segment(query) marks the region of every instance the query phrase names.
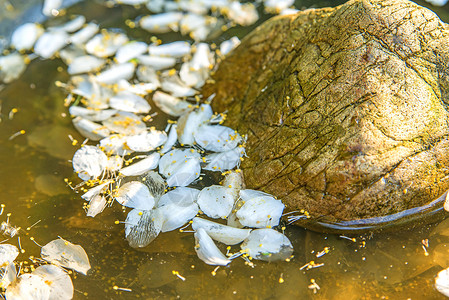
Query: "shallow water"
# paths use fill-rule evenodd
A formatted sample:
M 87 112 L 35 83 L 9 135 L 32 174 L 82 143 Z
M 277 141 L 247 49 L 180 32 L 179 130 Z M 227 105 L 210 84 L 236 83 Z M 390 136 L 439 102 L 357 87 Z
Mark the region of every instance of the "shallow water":
M 22 246 L 26 251 L 18 257 L 25 262 L 30 255 L 39 256 L 40 248 L 29 240 L 31 236 L 42 245 L 60 236 L 84 247 L 89 256 L 92 268 L 88 276 L 76 275 L 74 279 L 75 299 L 170 299 L 175 298 L 186 299 L 211 298 L 219 294 L 223 299 L 437 299 L 444 298 L 434 288 L 434 278 L 438 271 L 449 266 L 449 221 L 431 225 L 422 225 L 392 233 L 370 233 L 349 238 L 337 235 L 317 233 L 290 225 L 285 232 L 294 245 L 294 257 L 290 262 L 268 263 L 255 261 L 255 268 L 245 265 L 243 260 L 236 260 L 228 267 L 221 267 L 213 274 L 215 267 L 206 265 L 198 259 L 193 248 L 194 242 L 192 233 L 171 232 L 162 234 L 145 249 L 131 249 L 124 237 L 123 224 L 115 225 L 114 220 L 124 220 L 127 216 L 116 204 L 93 219 L 85 217 L 82 199 L 64 184 L 64 177 L 75 181 L 70 161 L 78 146 L 72 146 L 68 134 L 79 140 L 83 140 L 73 128 L 63 103 L 66 94 L 54 85 L 55 80 L 65 82 L 69 79 L 60 61 L 33 61 L 23 76 L 0 91 L 1 109 L 0 138 L 0 202 L 6 205 L 6 212 L 11 212 L 10 224 L 24 228 L 20 232 Z M 95 19 L 103 27 L 120 26 L 124 18 L 132 18 L 139 14 L 131 7 L 108 9 L 89 0 L 70 9 L 69 13 L 82 13 L 90 20 Z M 234 28 L 218 39 L 225 39 L 235 34 L 243 36 L 250 28 L 238 31 Z M 299 269 L 311 261 L 324 266 L 312 269 Z M 308 287 L 313 279 L 321 288 L 315 292 Z M 163 36 L 164 43 L 180 37 L 173 34 Z M 331 252 L 321 257 L 315 256 L 327 246 Z M 149 35 L 141 32 L 133 36 L 148 41 Z M 9 140 L 11 135 L 25 129 L 25 134 Z M 131 292 L 115 290 L 114 286 L 129 288 Z M 302 1 L 303 5 L 308 7 L 317 1 Z M 42 221 L 27 232 L 26 228 L 39 220 Z M 174 275 L 173 270 L 185 277 L 185 282 Z M 442 9 L 439 14 L 447 22 L 446 12 Z M 321 1 L 317 6 L 328 5 L 330 1 Z M 427 251 L 422 246 L 427 238 L 428 242 Z M 18 108 L 18 113 L 10 114 L 12 108 Z M 163 118 L 155 123 L 163 127 Z M 0 221 L 6 220 L 6 213 L 0 216 Z M 9 242 L 16 244 L 16 237 Z

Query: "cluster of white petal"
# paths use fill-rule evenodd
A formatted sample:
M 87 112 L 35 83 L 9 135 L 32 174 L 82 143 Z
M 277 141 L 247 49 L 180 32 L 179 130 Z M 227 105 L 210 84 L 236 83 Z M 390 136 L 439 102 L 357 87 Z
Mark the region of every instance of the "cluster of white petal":
M 125 236 L 131 247 L 145 247 L 162 232 L 178 229 L 191 221 L 195 234 L 195 249 L 200 259 L 209 264 L 226 265 L 232 261 L 218 249 L 213 240 L 228 245 L 244 244 L 239 254 L 264 259 L 267 251 L 271 257 L 286 258 L 285 249 L 290 244 L 285 236 L 270 228 L 278 225 L 284 206 L 281 201 L 265 193 L 245 189 L 240 170 L 230 171 L 238 168 L 245 155 L 245 137 L 233 129 L 222 125 L 226 115 L 214 113 L 210 104 L 214 96 L 202 100 L 199 91 L 208 79 L 217 62 L 239 45 L 237 36 L 222 42 L 219 48 L 204 42 L 212 32 L 237 25 L 251 25 L 259 18 L 255 4 L 232 0 L 115 0 L 116 4 L 144 5 L 153 13 L 129 22 L 152 33 L 178 32 L 191 38 L 194 42 L 178 41 L 163 43 L 154 36 L 150 44 L 130 38 L 123 32 L 103 28 L 92 22 L 87 24 L 85 16 L 72 16 L 68 22 L 46 28 L 37 24 L 27 23 L 16 29 L 11 40 L 12 53 L 0 58 L 0 80 L 6 83 L 18 78 L 32 58 L 51 59 L 58 57 L 67 65 L 67 72 L 71 77 L 68 83 L 56 83 L 68 92 L 67 102 L 74 126 L 86 140 L 72 158 L 73 169 L 83 182 L 79 186 L 85 193 L 80 197 L 87 202 L 85 206 L 87 216 L 94 217 L 116 201 L 122 206 L 130 209 L 125 222 Z M 52 263 L 65 268 L 71 268 L 85 274 L 90 267 L 79 247 L 62 240 L 56 240 L 42 248 L 42 257 Z M 50 270 L 48 275 L 28 274 L 10 289 L 10 294 L 19 293 L 50 293 L 54 288 L 48 287 L 41 290 L 40 282 L 57 271 Z M 214 185 L 198 190 L 195 184 L 203 178 L 205 172 L 219 171 L 228 174 L 223 185 Z M 61 0 L 46 0 L 43 9 L 45 16 L 56 17 L 62 4 Z M 152 116 L 163 113 L 172 119 L 163 131 L 151 126 Z M 286 9 L 293 4 L 289 1 L 263 1 L 266 9 L 278 12 Z M 274 239 L 268 248 L 254 247 L 256 239 Z M 227 219 L 227 225 L 200 218 L 200 214 L 212 219 Z M 66 296 L 58 287 L 55 295 Z M 257 231 L 252 228 L 263 228 L 267 231 Z

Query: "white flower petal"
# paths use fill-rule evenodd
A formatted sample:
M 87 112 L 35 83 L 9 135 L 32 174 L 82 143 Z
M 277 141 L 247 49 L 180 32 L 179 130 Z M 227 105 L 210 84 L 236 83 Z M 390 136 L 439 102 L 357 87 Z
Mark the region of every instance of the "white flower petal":
M 103 123 L 109 130 L 125 135 L 135 135 L 146 131 L 146 127 L 145 123 L 141 119 L 141 118 L 132 113 L 126 112 L 119 112 L 116 116 L 104 121 Z
M 129 61 L 134 58 L 138 57 L 140 55 L 145 53 L 148 49 L 148 45 L 144 42 L 132 41 L 120 47 L 117 51 L 115 57 L 117 62 L 120 63 L 124 63 Z
M 19 251 L 17 247 L 13 245 L 9 244 L 0 244 L 0 266 L 2 266 L 8 263 L 8 262 L 12 262 L 16 259 L 19 254 Z
M 193 96 L 198 93 L 197 92 L 196 90 L 188 86 L 180 79 L 178 75 L 174 75 L 164 74 L 161 83 L 161 88 L 165 91 L 171 93 L 173 96 L 178 97 L 184 97 Z
M 69 38 L 68 34 L 66 32 L 58 30 L 59 31 L 54 31 L 46 32 L 40 36 L 36 43 L 34 47 L 34 53 L 46 59 L 51 58 L 56 52 L 60 50 L 68 44 Z
M 240 39 L 239 41 L 238 37 L 234 36 L 228 40 L 224 41 L 220 44 L 220 51 L 222 55 L 226 55 L 232 51 L 234 49 L 240 44 Z
M 177 98 L 171 95 L 158 91 L 156 91 L 152 98 L 157 107 L 165 113 L 172 116 L 178 117 L 182 115 L 191 110 L 192 104 L 186 101 Z
M 222 152 L 231 150 L 237 147 L 238 144 L 243 141 L 242 137 L 234 130 L 228 127 L 220 125 L 203 125 L 198 128 L 194 134 L 195 141 L 202 147 L 207 150 L 217 152 Z
M 118 93 L 110 99 L 110 104 L 111 108 L 123 111 L 131 112 L 136 113 L 148 113 L 152 107 L 148 104 L 147 100 L 133 93 L 124 91 Z
M 130 136 L 127 140 L 127 144 L 130 149 L 134 151 L 142 152 L 146 152 L 154 150 L 165 143 L 167 139 L 167 134 L 163 131 L 151 130 L 148 132 L 142 133 L 138 135 Z
M 42 9 L 42 13 L 46 16 L 51 17 L 56 15 L 58 14 L 57 12 L 60 8 L 62 6 L 63 0 L 44 0 L 44 4 Z
M 134 209 L 129 212 L 127 218 L 125 222 L 125 236 L 130 246 L 135 248 L 144 247 L 151 243 L 158 235 L 161 230 L 163 221 L 163 216 L 156 210 L 146 210 L 142 211 L 140 210 Z
M 75 117 L 77 118 L 72 119 L 73 124 L 80 134 L 89 139 L 93 141 L 98 141 L 110 135 L 110 131 L 104 126 L 86 119 L 79 117 Z
M 135 176 L 144 174 L 153 169 L 157 168 L 159 161 L 160 155 L 157 153 L 152 153 L 152 154 L 145 158 L 126 167 L 121 169 L 120 173 L 125 176 Z
M 164 222 L 161 231 L 166 232 L 174 230 L 186 224 L 190 220 L 195 217 L 199 210 L 197 203 L 192 203 L 188 205 L 178 205 L 174 203 L 172 203 L 156 208 L 163 216 Z
M 194 134 L 202 124 L 208 122 L 211 118 L 213 113 L 210 105 L 206 104 L 202 104 L 199 109 L 196 110 L 184 115 L 179 118 L 177 125 L 178 140 L 180 144 L 188 145 L 192 145 L 195 141 Z
M 160 152 L 163 154 L 167 152 L 172 150 L 172 148 L 176 143 L 178 138 L 177 135 L 177 126 L 176 124 L 172 124 L 169 132 L 167 140 L 163 146 L 161 147 L 162 149 Z
M 70 33 L 74 32 L 78 30 L 85 24 L 86 20 L 85 16 L 79 15 L 77 16 L 76 16 L 72 19 L 64 24 L 56 27 L 49 27 L 48 30 L 61 30 Z
M 231 150 L 223 152 L 213 153 L 206 156 L 205 157 L 207 164 L 203 169 L 213 171 L 219 171 L 230 170 L 240 165 L 241 159 L 245 153 L 245 149 L 242 147 L 237 147 Z
M 242 225 L 250 227 L 261 228 L 277 226 L 285 206 L 281 201 L 276 199 L 270 195 L 262 192 L 247 189 L 240 191 L 240 197 L 244 202 L 243 206 L 235 213 Z
M 90 109 L 78 106 L 71 106 L 69 109 L 70 116 L 71 115 L 75 117 L 78 116 L 91 121 L 103 121 L 111 117 L 116 113 L 117 113 L 117 110 L 112 109 L 98 110 Z
M 132 151 L 124 149 L 127 138 L 128 137 L 120 134 L 115 134 L 107 137 L 101 140 L 100 141 L 100 146 L 104 147 L 106 153 L 112 152 L 112 154 L 123 155 L 127 153 L 131 153 Z
M 89 40 L 85 46 L 86 51 L 90 54 L 94 55 L 98 57 L 108 57 L 114 55 L 119 48 L 123 45 L 128 42 L 128 37 L 122 33 L 117 33 L 104 31 L 101 33 L 96 35 L 90 40 Z
M 98 70 L 105 64 L 105 60 L 94 56 L 88 55 L 83 55 L 85 56 L 80 56 L 75 58 L 69 65 L 67 70 L 69 74 L 73 75 L 74 74 L 94 72 Z
M 25 70 L 26 66 L 24 56 L 17 53 L 13 53 L 5 56 L 0 56 L 0 80 L 5 83 L 9 83 L 14 80 L 19 78 Z
M 111 84 L 118 83 L 121 79 L 129 80 L 134 74 L 135 69 L 135 65 L 132 63 L 125 63 L 121 64 L 115 65 L 112 66 L 108 69 L 102 72 L 95 77 L 95 80 L 101 83 Z
M 81 148 L 75 152 L 72 161 L 73 167 L 75 172 L 82 178 L 81 175 L 85 175 L 89 178 L 95 178 L 101 175 L 105 168 L 107 164 L 107 157 L 98 147 L 85 145 Z
M 188 42 L 182 41 L 178 41 L 174 42 L 160 45 L 150 45 L 148 49 L 149 49 L 149 53 L 150 55 L 161 56 L 178 57 L 182 57 L 190 53 L 191 51 L 191 46 Z
M 146 16 L 140 19 L 139 24 L 142 28 L 150 32 L 157 33 L 163 33 L 172 31 L 177 31 L 178 27 L 178 22 L 182 19 L 183 14 L 179 12 L 166 12 L 168 13 L 163 13 L 155 15 Z
M 114 195 L 115 200 L 124 206 L 141 210 L 149 210 L 153 208 L 155 204 L 155 199 L 150 193 L 148 187 L 144 184 L 140 182 L 136 181 L 132 181 L 124 184 L 118 188 Z
M 90 199 L 88 210 L 86 216 L 91 217 L 95 217 L 95 216 L 103 211 L 107 204 L 107 201 L 105 197 L 101 195 L 97 195 Z
M 235 245 L 240 243 L 248 237 L 252 229 L 242 229 L 236 228 L 229 226 L 224 225 L 204 219 L 197 217 L 193 218 L 192 227 L 196 232 L 199 228 L 203 228 L 211 238 L 227 245 Z
M 80 30 L 69 37 L 72 44 L 79 45 L 83 45 L 90 39 L 99 31 L 99 27 L 97 24 L 93 23 L 89 23 Z
M 79 245 L 73 244 L 68 241 L 61 239 L 57 239 L 50 242 L 41 248 L 41 257 L 45 260 L 53 264 L 63 267 L 68 268 L 86 275 L 88 270 L 91 268 L 88 257 L 84 249 Z
M 198 197 L 200 191 L 196 189 L 187 187 L 177 187 L 176 189 L 172 190 L 161 196 L 157 203 L 157 207 L 159 207 L 170 204 L 175 204 L 181 206 L 185 206 L 190 205 L 196 201 Z
M 13 33 L 11 37 L 11 44 L 15 49 L 19 51 L 24 50 L 28 50 L 32 49 L 34 45 L 37 40 L 44 32 L 43 26 L 33 23 L 25 23 L 17 28 Z
M 162 70 L 166 69 L 171 68 L 176 65 L 177 62 L 175 57 L 169 57 L 150 55 L 141 55 L 137 57 L 139 64 L 149 67 L 150 67 L 157 71 L 158 70 Z
M 289 239 L 283 234 L 272 229 L 256 229 L 251 232 L 249 236 L 241 245 L 241 249 L 247 253 L 253 258 L 261 260 L 270 261 L 284 260 L 291 257 L 293 251 L 293 247 Z
M 226 218 L 231 212 L 233 207 L 236 200 L 234 191 L 231 188 L 217 185 L 213 185 L 203 189 L 198 196 L 197 202 L 200 207 L 201 211 L 211 218 Z
M 224 266 L 229 264 L 231 261 L 222 254 L 213 241 L 206 232 L 203 228 L 199 228 L 194 234 L 195 240 L 195 250 L 199 258 L 207 264 L 212 265 L 220 265 Z
M 449 268 L 443 270 L 438 273 L 436 278 L 435 279 L 435 287 L 439 292 L 448 297 L 449 297 Z

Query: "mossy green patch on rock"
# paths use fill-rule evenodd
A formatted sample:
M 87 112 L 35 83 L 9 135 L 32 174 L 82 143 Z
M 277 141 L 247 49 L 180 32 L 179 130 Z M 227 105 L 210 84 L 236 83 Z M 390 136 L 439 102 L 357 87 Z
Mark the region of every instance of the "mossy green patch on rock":
M 245 38 L 237 49 L 222 62 L 214 76 L 215 83 L 207 85 L 204 89 L 205 96 L 216 93 L 213 103 L 215 111 L 228 111 L 227 124 L 248 136 L 247 151 L 248 157 L 242 165 L 248 187 L 262 190 L 274 194 L 285 202 L 289 210 L 307 209 L 314 218 L 326 216 L 333 221 L 353 220 L 387 215 L 426 204 L 442 195 L 449 187 L 449 115 L 447 110 L 449 102 L 449 52 L 448 27 L 431 11 L 406 0 L 354 0 L 335 8 L 306 10 L 296 15 L 276 17 L 265 23 Z

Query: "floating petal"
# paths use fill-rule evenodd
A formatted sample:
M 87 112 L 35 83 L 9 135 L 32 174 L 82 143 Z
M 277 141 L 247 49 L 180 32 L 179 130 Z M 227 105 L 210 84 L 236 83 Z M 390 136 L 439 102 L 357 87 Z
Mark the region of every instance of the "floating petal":
M 144 184 L 140 182 L 136 181 L 132 181 L 124 184 L 115 191 L 114 196 L 115 200 L 124 206 L 141 210 L 149 210 L 153 208 L 155 204 L 154 196 L 150 194 L 148 187 Z
M 158 207 L 170 204 L 174 204 L 182 206 L 192 205 L 191 204 L 197 201 L 198 195 L 200 191 L 196 189 L 187 187 L 177 187 L 176 189 L 172 190 L 161 196 L 157 204 Z
M 0 267 L 2 267 L 8 264 L 13 262 L 17 257 L 19 255 L 19 251 L 17 247 L 13 245 L 9 244 L 0 244 Z
M 157 107 L 165 113 L 172 116 L 178 117 L 182 115 L 191 110 L 192 104 L 186 101 L 177 98 L 171 95 L 158 91 L 154 93 L 152 99 Z
M 91 199 L 89 203 L 88 210 L 86 216 L 91 217 L 95 217 L 95 216 L 103 211 L 107 204 L 107 202 L 106 198 L 102 195 L 97 195 L 92 198 Z
M 205 157 L 207 164 L 205 167 L 203 167 L 204 170 L 217 171 L 229 170 L 239 166 L 241 159 L 245 153 L 245 149 L 242 147 L 237 147 L 231 150 L 223 152 L 213 153 L 206 156 Z
M 94 56 L 88 55 L 85 55 L 77 57 L 69 64 L 67 72 L 72 75 L 75 74 L 83 73 L 94 72 L 98 70 L 105 64 L 105 60 Z
M 140 19 L 139 24 L 142 28 L 150 32 L 159 33 L 164 33 L 172 31 L 178 31 L 178 22 L 182 19 L 183 14 L 179 12 L 166 12 L 168 13 L 163 13 L 155 15 L 146 16 Z
M 436 278 L 435 279 L 435 287 L 439 292 L 448 297 L 449 297 L 449 268 L 443 270 L 438 273 Z
M 236 200 L 234 191 L 231 188 L 217 185 L 213 185 L 203 189 L 198 196 L 197 202 L 200 207 L 201 211 L 211 218 L 226 218 L 231 212 L 233 207 Z
M 101 33 L 96 35 L 90 40 L 89 40 L 85 46 L 86 51 L 90 54 L 94 55 L 98 57 L 108 57 L 114 55 L 120 47 L 128 42 L 128 38 L 125 34 L 121 33 L 117 33 L 105 31 Z
M 41 250 L 41 257 L 45 260 L 53 264 L 63 267 L 68 268 L 83 274 L 86 275 L 88 270 L 91 268 L 88 257 L 84 249 L 79 245 L 73 244 L 68 241 L 61 239 L 56 239 L 43 246 Z
M 73 157 L 72 162 L 74 170 L 78 175 L 81 178 L 85 180 L 93 178 L 96 178 L 101 175 L 105 168 L 107 164 L 107 157 L 98 147 L 86 145 L 76 151 Z
M 199 210 L 197 203 L 192 203 L 188 205 L 178 205 L 173 203 L 158 207 L 157 209 L 163 216 L 164 222 L 161 231 L 165 232 L 174 230 L 184 225 L 190 220 L 195 217 Z
M 222 55 L 226 55 L 232 51 L 234 49 L 240 44 L 240 40 L 238 39 L 239 38 L 235 36 L 230 39 L 222 42 L 220 45 L 220 52 Z
M 100 82 L 101 83 L 111 84 L 118 83 L 121 79 L 129 80 L 134 74 L 135 69 L 135 65 L 132 63 L 124 63 L 122 64 L 114 65 L 112 66 L 108 69 L 102 72 L 95 77 L 96 81 Z
M 280 200 L 276 200 L 273 196 L 262 192 L 247 189 L 247 190 L 240 190 L 240 197 L 244 203 L 240 209 L 235 213 L 241 223 L 245 226 L 259 228 L 270 227 L 277 226 L 285 206 Z
M 67 45 L 69 41 L 69 37 L 67 33 L 60 30 L 54 31 L 46 32 L 40 36 L 36 43 L 34 47 L 34 53 L 46 59 L 51 58 L 55 53 L 63 48 Z
M 0 56 L 0 80 L 5 83 L 9 83 L 14 80 L 19 78 L 26 69 L 25 58 L 21 55 L 17 53 L 13 53 L 5 56 Z
M 161 230 L 163 221 L 163 216 L 156 210 L 146 210 L 142 211 L 134 209 L 129 212 L 127 218 L 125 222 L 125 236 L 130 246 L 135 248 L 144 247 L 151 243 L 158 235 Z
M 256 229 L 251 232 L 249 236 L 241 245 L 241 249 L 247 253 L 253 258 L 261 260 L 270 261 L 284 260 L 291 257 L 293 251 L 293 247 L 289 239 L 283 234 L 272 229 Z
M 234 130 L 228 127 L 220 125 L 203 125 L 198 128 L 194 134 L 195 141 L 202 147 L 207 150 L 217 152 L 222 152 L 231 150 L 237 147 L 238 144 L 243 140 L 241 136 Z
M 15 49 L 19 51 L 32 49 L 34 45 L 37 40 L 44 32 L 43 26 L 33 23 L 25 23 L 17 28 L 13 33 L 11 37 L 11 44 Z
M 125 135 L 135 135 L 146 131 L 146 127 L 145 123 L 141 119 L 141 118 L 132 113 L 126 112 L 119 112 L 116 116 L 104 121 L 103 123 L 109 130 Z
M 199 258 L 207 264 L 212 265 L 219 265 L 223 266 L 228 265 L 231 261 L 222 254 L 213 241 L 206 232 L 203 228 L 199 228 L 194 234 L 195 240 L 195 250 Z
M 179 143 L 187 145 L 192 145 L 195 141 L 194 134 L 202 124 L 208 122 L 211 118 L 213 114 L 212 109 L 209 104 L 202 104 L 199 109 L 191 112 L 180 117 L 177 124 L 177 130 Z
M 132 41 L 122 46 L 118 49 L 116 53 L 115 58 L 118 63 L 124 63 L 129 61 L 134 58 L 138 57 L 140 55 L 145 53 L 148 49 L 148 45 L 144 42 Z
M 153 169 L 157 168 L 159 161 L 160 155 L 157 153 L 152 153 L 152 154 L 145 158 L 128 166 L 121 169 L 120 173 L 125 176 L 135 176 L 144 174 Z
M 229 226 L 224 225 L 204 219 L 197 217 L 193 218 L 192 226 L 193 230 L 198 231 L 199 227 L 200 228 L 204 229 L 211 238 L 227 245 L 235 245 L 240 243 L 248 237 L 252 229 L 242 229 L 236 228 Z
M 172 149 L 176 143 L 178 138 L 177 135 L 177 126 L 176 124 L 172 124 L 169 132 L 167 140 L 163 146 L 161 147 L 162 149 L 160 152 L 163 154 L 171 150 L 173 150 Z
M 138 135 L 130 136 L 127 140 L 127 144 L 130 149 L 135 151 L 142 152 L 146 152 L 154 150 L 165 143 L 167 139 L 167 134 L 163 131 L 154 130 L 150 130 L 149 132 L 142 133 Z
M 72 120 L 74 126 L 82 136 L 94 141 L 98 141 L 110 135 L 110 131 L 104 126 L 86 119 L 79 117 L 77 117 L 73 119 Z
M 176 65 L 177 61 L 176 62 L 176 58 L 172 57 L 157 56 L 151 55 L 141 55 L 137 57 L 137 61 L 141 64 L 145 66 L 153 68 L 155 70 L 162 70 L 170 68 Z
M 78 116 L 91 121 L 103 121 L 113 116 L 113 115 L 117 113 L 117 110 L 112 109 L 98 110 L 90 109 L 78 106 L 71 106 L 69 109 L 70 116 L 71 115 L 75 117 Z
M 80 30 L 69 37 L 72 44 L 79 45 L 83 45 L 90 39 L 99 31 L 99 27 L 97 24 L 93 23 L 89 23 Z

